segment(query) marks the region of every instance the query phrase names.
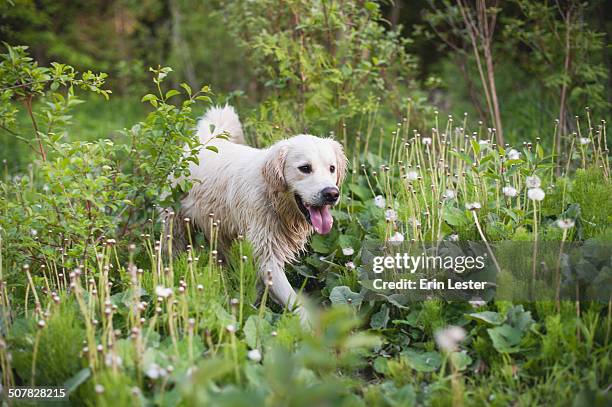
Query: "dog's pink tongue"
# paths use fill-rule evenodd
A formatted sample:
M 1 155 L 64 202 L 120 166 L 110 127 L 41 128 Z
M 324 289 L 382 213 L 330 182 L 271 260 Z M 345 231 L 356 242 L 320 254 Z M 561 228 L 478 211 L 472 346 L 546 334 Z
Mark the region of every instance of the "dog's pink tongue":
M 313 226 L 315 230 L 318 234 L 325 234 L 329 233 L 332 227 L 333 223 L 333 218 L 329 210 L 329 206 L 325 206 L 319 207 L 308 206 L 308 210 L 310 215 L 310 219 Z

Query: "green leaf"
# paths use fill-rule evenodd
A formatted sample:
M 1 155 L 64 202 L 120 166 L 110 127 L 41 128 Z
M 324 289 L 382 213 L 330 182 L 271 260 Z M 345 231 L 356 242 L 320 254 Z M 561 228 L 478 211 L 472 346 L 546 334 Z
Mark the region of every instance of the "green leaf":
M 312 237 L 311 242 L 311 246 L 314 251 L 321 254 L 329 254 L 337 247 L 338 233 L 336 229 L 327 235 L 321 235 L 317 234 Z
M 172 89 L 168 91 L 165 96 L 165 99 L 168 99 L 176 95 L 179 95 L 180 93 L 180 92 L 174 89 Z
M 506 317 L 499 314 L 500 313 L 489 311 L 482 311 L 484 312 L 473 313 L 466 315 L 469 318 L 475 320 L 479 322 L 483 322 L 492 325 L 500 325 L 506 321 Z
M 149 101 L 149 102 L 153 101 L 157 101 L 157 99 L 158 99 L 156 95 L 150 93 L 145 95 L 144 95 L 141 100 L 141 102 Z
M 471 140 L 471 145 L 474 152 L 475 156 L 478 156 L 480 152 L 481 147 L 480 146 L 479 142 L 475 140 Z
M 472 362 L 472 358 L 468 355 L 466 351 L 460 352 L 452 352 L 450 355 L 450 359 L 453 364 L 457 370 L 462 371 L 466 369 Z
M 89 367 L 87 367 L 82 369 L 77 373 L 65 382 L 63 386 L 66 388 L 68 395 L 74 391 L 91 376 L 91 371 Z
M 464 211 L 458 208 L 453 207 L 449 207 L 444 209 L 443 219 L 450 225 L 453 226 L 460 226 L 464 225 L 468 222 L 468 218 L 466 216 Z
M 408 349 L 402 352 L 402 354 L 405 358 L 411 368 L 419 372 L 433 372 L 439 369 L 441 365 L 441 358 L 439 353 L 435 352 L 429 352 L 419 353 L 411 349 Z
M 374 2 L 369 1 L 365 3 L 365 7 L 368 11 L 373 12 L 377 10 L 378 10 L 378 4 Z
M 389 309 L 386 304 L 383 304 L 378 312 L 373 315 L 370 321 L 370 326 L 374 329 L 385 329 L 389 321 Z
M 523 333 L 518 329 L 506 324 L 488 329 L 487 329 L 487 331 L 492 341 L 494 348 L 501 353 L 514 353 L 519 351 L 518 345 L 522 339 Z
M 252 349 L 258 348 L 258 339 L 260 338 L 267 337 L 270 332 L 271 332 L 272 328 L 270 324 L 267 320 L 263 319 L 259 319 L 258 315 L 251 315 L 247 320 L 244 326 L 243 331 L 245 336 L 245 340 L 248 346 Z M 258 323 L 259 325 L 259 333 L 258 330 Z
M 216 153 L 218 153 L 219 152 L 217 147 L 215 146 L 206 146 L 205 148 L 208 150 L 212 151 Z
M 523 305 L 519 305 L 511 308 L 507 313 L 508 323 L 512 326 L 524 332 L 528 330 L 534 322 L 530 311 L 524 311 Z
M 186 83 L 181 83 L 180 85 L 187 93 L 190 98 L 192 94 L 192 90 L 190 86 Z
M 365 332 L 358 332 L 350 335 L 345 341 L 344 346 L 348 349 L 373 348 L 380 345 L 381 341 L 379 337 L 371 333 Z
M 359 293 L 352 292 L 350 288 L 346 286 L 337 286 L 332 289 L 329 297 L 333 305 L 348 304 L 355 306 L 359 306 L 362 302 L 363 298 Z

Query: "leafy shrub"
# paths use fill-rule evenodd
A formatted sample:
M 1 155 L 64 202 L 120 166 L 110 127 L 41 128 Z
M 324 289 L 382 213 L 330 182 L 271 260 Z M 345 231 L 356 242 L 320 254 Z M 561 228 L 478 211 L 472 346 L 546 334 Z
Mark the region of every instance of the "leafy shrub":
M 419 95 L 415 79 L 416 59 L 405 51 L 407 41 L 399 36 L 399 30 L 385 30 L 379 4 L 372 2 L 351 2 L 341 3 L 322 1 L 308 2 L 293 0 L 281 7 L 271 0 L 248 1 L 228 4 L 230 26 L 241 41 L 257 78 L 267 89 L 266 95 L 256 116 L 248 121 L 257 136 L 265 141 L 303 132 L 325 134 L 332 129 L 340 136 L 343 123 L 360 120 L 363 116 L 393 113 L 397 116 L 404 113 L 406 102 L 404 94 L 409 91 L 417 101 Z
M 196 161 L 199 142 L 194 136 L 194 120 L 191 115 L 192 105 L 198 101 L 210 102 L 207 86 L 194 93 L 188 85 L 183 84 L 185 100 L 175 105 L 169 100 L 181 94 L 176 90 L 162 91 L 162 84 L 172 69 L 168 68 L 151 69 L 158 94 L 147 94 L 142 98 L 156 108 L 145 120 L 125 131 L 126 143 L 116 143 L 110 140 L 64 142 L 61 129 L 67 125 L 69 110 L 80 102 L 73 93 L 76 86 L 108 97 L 108 91 L 102 89 L 105 75 L 86 72 L 79 77 L 72 67 L 55 63 L 49 68 L 40 67 L 27 56 L 25 47 L 10 47 L 0 62 L 0 86 L 5 103 L 1 109 L 9 113 L 3 121 L 7 124 L 13 123 L 14 111 L 8 107 L 12 98 L 24 100 L 26 108 L 31 116 L 35 137 L 33 145 L 39 156 L 29 174 L 2 181 L 0 185 L 3 193 L 0 197 L 4 214 L 0 226 L 7 242 L 8 260 L 19 263 L 34 252 L 41 252 L 47 260 L 59 263 L 62 256 L 69 255 L 65 266 L 73 267 L 85 261 L 95 253 L 92 247 L 107 238 L 130 234 L 135 227 L 152 215 L 153 208 L 169 204 L 190 185 L 187 177 L 189 164 Z M 33 111 L 33 100 L 40 96 L 42 104 L 39 112 Z M 177 179 L 176 186 L 169 185 L 168 178 Z M 42 118 L 46 132 L 41 131 L 42 123 L 36 118 Z M 67 88 L 64 94 L 59 91 L 60 86 Z M 38 255 L 31 260 L 43 262 Z

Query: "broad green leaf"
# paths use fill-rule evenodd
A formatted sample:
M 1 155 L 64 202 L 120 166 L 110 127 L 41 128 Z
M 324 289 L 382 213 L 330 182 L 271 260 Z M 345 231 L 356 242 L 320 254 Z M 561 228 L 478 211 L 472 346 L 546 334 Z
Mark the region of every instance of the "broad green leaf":
M 473 313 L 466 315 L 469 318 L 477 321 L 482 322 L 493 325 L 500 325 L 506 321 L 506 317 L 499 314 L 500 313 L 489 311 L 482 311 L 484 312 Z
M 353 292 L 349 287 L 345 286 L 337 286 L 332 289 L 329 297 L 333 305 L 348 304 L 355 306 L 360 305 L 363 299 L 361 294 Z
M 450 359 L 453 364 L 457 370 L 462 371 L 466 369 L 472 362 L 472 358 L 468 355 L 466 351 L 461 351 L 463 352 L 452 352 L 450 355 Z
M 383 304 L 378 312 L 373 315 L 370 321 L 370 326 L 374 329 L 385 329 L 389 321 L 389 309 L 387 305 Z
M 407 362 L 410 367 L 419 372 L 433 372 L 438 370 L 441 364 L 441 358 L 439 353 L 435 352 L 429 352 L 419 353 L 411 349 L 408 349 L 402 352 L 402 356 L 405 357 Z
M 493 328 L 487 329 L 495 349 L 501 353 L 514 353 L 520 350 L 518 346 L 522 338 L 523 334 L 519 329 L 512 327 L 506 324 Z

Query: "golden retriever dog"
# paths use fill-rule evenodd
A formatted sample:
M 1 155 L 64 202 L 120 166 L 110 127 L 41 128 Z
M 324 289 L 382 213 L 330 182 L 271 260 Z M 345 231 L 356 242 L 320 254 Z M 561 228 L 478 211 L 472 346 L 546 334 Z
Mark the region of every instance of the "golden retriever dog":
M 303 322 L 308 324 L 308 315 L 284 273 L 285 264 L 295 260 L 311 233 L 328 234 L 334 222 L 329 209 L 339 201 L 339 187 L 343 180 L 347 165 L 347 159 L 340 144 L 332 139 L 303 134 L 280 141 L 265 150 L 245 146 L 242 126 L 232 106 L 211 108 L 199 122 L 197 130 L 202 145 L 216 147 L 217 152 L 201 147 L 198 165 L 191 164 L 192 188 L 180 203 L 181 209 L 174 222 L 175 246 L 184 240 L 183 218 L 187 218 L 210 239 L 210 217 L 218 224 L 216 231 L 218 247 L 221 253 L 228 249 L 232 240 L 242 234 L 252 243 L 261 280 L 269 285 L 271 297 L 281 305 L 297 312 Z M 230 139 L 217 137 L 226 132 Z

